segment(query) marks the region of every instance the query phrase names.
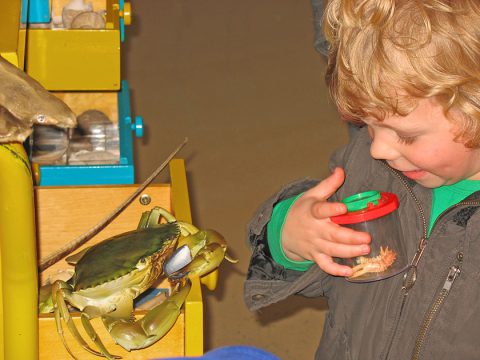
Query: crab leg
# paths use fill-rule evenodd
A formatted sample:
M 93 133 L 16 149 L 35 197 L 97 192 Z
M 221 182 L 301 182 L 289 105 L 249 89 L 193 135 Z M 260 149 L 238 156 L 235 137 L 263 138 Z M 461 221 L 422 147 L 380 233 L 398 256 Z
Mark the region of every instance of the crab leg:
M 76 327 L 71 317 L 65 301 L 65 293 L 70 293 L 69 285 L 63 281 L 57 280 L 52 286 L 52 299 L 54 307 L 54 314 L 56 322 L 57 331 L 66 349 L 72 358 L 76 359 L 66 342 L 62 325 L 62 319 L 64 320 L 71 334 L 80 344 L 84 349 L 93 354 L 98 356 L 102 356 L 102 354 L 96 351 L 89 346 L 83 338 Z
M 364 257 L 360 257 L 360 263 L 352 268 L 354 274 L 349 278 L 355 278 L 363 275 L 369 273 L 377 273 L 382 272 L 389 268 L 395 261 L 396 257 L 396 253 L 387 247 L 380 247 L 380 254 L 377 256 L 372 258 Z
M 184 286 L 182 287 L 163 302 L 152 309 L 140 320 L 133 322 L 107 315 L 103 316 L 102 319 L 107 329 L 116 342 L 128 351 L 147 347 L 154 343 L 164 336 L 171 328 L 175 323 L 180 313 L 181 308 L 191 288 L 191 283 L 187 280 Z
M 138 229 L 155 227 L 160 225 L 160 219 L 163 217 L 168 223 L 172 223 L 176 221 L 175 217 L 164 209 L 159 207 L 154 207 L 152 210 L 142 213 L 142 215 L 137 228 Z
M 376 263 L 362 263 L 352 268 L 353 272 L 353 275 L 349 278 L 355 278 L 371 272 L 379 272 L 383 271 L 380 264 Z
M 151 210 L 143 213 L 139 223 L 137 229 L 146 228 L 151 228 L 160 225 L 160 219 L 163 218 L 168 223 L 172 223 L 177 222 L 180 226 L 180 230 L 183 236 L 186 236 L 197 233 L 199 230 L 197 227 L 191 224 L 183 222 L 179 222 L 173 215 L 166 210 L 162 208 L 157 206 Z
M 90 322 L 91 318 L 88 313 L 88 309 L 84 309 L 81 314 L 81 320 L 84 328 L 87 333 L 92 341 L 96 344 L 99 349 L 101 353 L 99 356 L 103 356 L 110 360 L 120 359 L 120 356 L 110 354 L 106 348 Z
M 70 355 L 73 359 L 77 360 L 77 359 L 72 352 L 69 347 L 65 339 L 62 324 L 62 316 L 66 323 L 72 319 L 65 320 L 69 317 L 66 315 L 60 315 L 68 311 L 64 301 L 60 301 L 57 305 L 56 293 L 54 296 L 53 294 L 54 309 L 54 313 L 57 331 L 65 348 Z M 74 327 L 75 330 L 71 330 L 72 334 L 75 332 L 80 336 Z

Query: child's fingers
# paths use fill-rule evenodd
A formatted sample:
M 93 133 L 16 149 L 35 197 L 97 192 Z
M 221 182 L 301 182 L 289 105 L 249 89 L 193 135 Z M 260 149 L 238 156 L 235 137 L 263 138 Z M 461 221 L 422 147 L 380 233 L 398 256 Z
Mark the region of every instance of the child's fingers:
M 324 241 L 320 248 L 316 249 L 316 253 L 326 255 L 331 257 L 346 258 L 351 258 L 359 256 L 366 255 L 370 252 L 370 247 L 368 244 L 352 245 L 342 244 L 335 242 Z M 315 255 L 311 256 L 315 258 Z
M 311 207 L 311 212 L 313 217 L 317 219 L 323 219 L 328 218 L 334 216 L 345 214 L 347 212 L 347 208 L 345 204 L 341 203 L 332 203 L 324 201 L 319 201 L 314 203 Z
M 314 259 L 315 262 L 322 270 L 331 275 L 338 276 L 343 276 L 347 277 L 352 275 L 353 273 L 352 269 L 347 266 L 339 264 L 333 261 L 332 257 L 325 254 L 318 254 Z
M 331 224 L 333 227 L 331 229 L 329 234 L 324 233 L 323 238 L 333 243 L 337 243 L 350 245 L 369 244 L 371 241 L 371 237 L 369 233 L 354 230 L 341 225 Z

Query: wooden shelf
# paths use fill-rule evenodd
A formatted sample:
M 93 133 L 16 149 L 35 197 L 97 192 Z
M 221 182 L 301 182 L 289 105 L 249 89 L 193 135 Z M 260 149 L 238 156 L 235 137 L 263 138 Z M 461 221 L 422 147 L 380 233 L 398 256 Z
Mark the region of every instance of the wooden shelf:
M 124 186 L 41 187 L 35 189 L 39 253 L 42 258 L 57 248 L 87 231 L 117 207 L 119 203 L 133 192 L 137 186 L 128 185 Z M 201 355 L 203 351 L 203 306 L 199 279 L 195 280 L 182 313 L 174 326 L 166 336 L 150 347 L 145 349 L 129 352 L 115 344 L 99 319 L 93 321 L 95 329 L 111 353 L 126 359 L 142 359 L 191 355 Z M 175 159 L 170 163 L 171 184 L 151 185 L 143 192 L 151 197 L 151 203 L 143 206 L 137 199 L 110 224 L 79 250 L 86 246 L 90 246 L 111 236 L 135 229 L 142 213 L 156 206 L 160 206 L 172 212 L 182 220 L 191 217 L 185 170 L 183 160 Z M 39 359 L 69 358 L 56 329 L 55 320 L 52 314 L 39 316 Z M 67 342 L 76 356 L 83 359 L 94 359 L 98 358 L 88 353 L 79 346 L 65 328 Z M 41 278 L 42 282 L 54 273 L 71 267 L 62 260 L 43 273 Z M 83 335 L 84 334 L 79 317 L 73 313 L 74 320 Z M 145 311 L 137 311 L 136 315 L 141 316 Z

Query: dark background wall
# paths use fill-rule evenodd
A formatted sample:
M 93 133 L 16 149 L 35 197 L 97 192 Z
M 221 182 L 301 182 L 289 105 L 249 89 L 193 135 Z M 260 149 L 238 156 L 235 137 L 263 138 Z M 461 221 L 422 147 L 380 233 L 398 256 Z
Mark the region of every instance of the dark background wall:
M 272 351 L 283 359 L 307 359 L 313 357 L 323 326 L 325 302 L 318 299 L 292 298 L 256 313 L 248 312 L 243 301 L 243 287 L 250 251 L 245 240 L 246 224 L 258 205 L 284 183 L 306 176 L 317 178 L 327 175 L 327 162 L 332 150 L 346 141 L 347 131 L 338 119 L 323 82 L 325 61 L 313 48 L 314 35 L 312 13 L 309 1 L 277 0 L 202 0 L 132 0 L 133 24 L 126 29 L 126 41 L 123 47 L 123 77 L 130 82 L 134 115 L 142 115 L 146 124 L 146 136 L 135 143 L 136 177 L 139 183 L 187 136 L 190 141 L 179 156 L 186 160 L 194 223 L 204 228 L 213 228 L 224 234 L 230 245 L 232 255 L 241 261 L 235 265 L 225 263 L 220 272 L 219 285 L 214 292 L 205 291 L 205 350 L 225 345 L 248 344 Z M 162 174 L 158 182 L 166 181 L 169 174 Z

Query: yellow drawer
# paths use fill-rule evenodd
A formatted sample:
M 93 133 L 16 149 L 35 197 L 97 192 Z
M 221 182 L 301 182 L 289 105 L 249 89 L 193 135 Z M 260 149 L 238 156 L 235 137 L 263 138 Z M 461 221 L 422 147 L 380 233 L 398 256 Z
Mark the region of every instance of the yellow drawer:
M 94 11 L 105 11 L 105 28 L 99 29 L 86 29 L 54 28 L 53 22 L 47 28 L 30 26 L 27 33 L 26 72 L 49 90 L 69 91 L 86 90 L 92 91 L 101 90 L 119 90 L 121 85 L 120 78 L 120 66 L 121 20 L 128 24 L 125 13 L 120 11 L 119 0 L 107 0 L 102 2 L 97 0 L 94 4 Z M 52 0 L 52 20 L 62 15 L 62 6 L 69 2 L 63 0 Z M 130 10 L 128 10 L 128 18 L 130 18 Z
M 60 31 L 35 29 L 28 31 L 27 54 L 27 73 L 42 84 L 47 90 L 120 90 L 120 36 L 118 30 L 68 30 Z

